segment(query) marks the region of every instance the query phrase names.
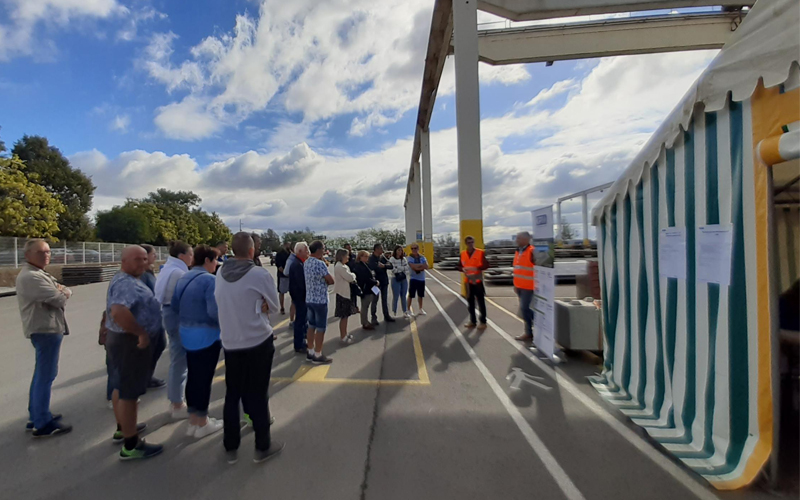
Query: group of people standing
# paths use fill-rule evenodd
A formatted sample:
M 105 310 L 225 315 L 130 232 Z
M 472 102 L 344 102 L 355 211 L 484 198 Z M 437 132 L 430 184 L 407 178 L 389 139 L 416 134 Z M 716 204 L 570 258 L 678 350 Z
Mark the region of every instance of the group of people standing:
M 354 340 L 347 327 L 348 317 L 360 313 L 361 327 L 370 331 L 378 324 L 377 309 L 379 300 L 385 322 L 394 322 L 399 301 L 404 317 L 413 317 L 412 302 L 417 297 L 416 315 L 424 315 L 426 260 L 414 242 L 407 257 L 400 245 L 387 257 L 381 244 L 376 244 L 371 254 L 363 250 L 355 254 L 349 244 L 336 252 L 332 275 L 324 259 L 325 247 L 322 242 L 287 244 L 278 259 L 278 284 L 260 263 L 257 238 L 243 231 L 233 236 L 231 258 L 225 241 L 214 247 L 173 242 L 169 257 L 158 276 L 154 274 L 155 251 L 147 245 L 128 246 L 122 252 L 121 269 L 110 282 L 98 340 L 105 346 L 108 375 L 107 394 L 118 424 L 111 440 L 121 444 L 119 460 L 147 459 L 163 452 L 163 447 L 139 438 L 147 425 L 137 422 L 138 400 L 148 389 L 166 386 L 172 418 L 188 418 L 187 436 L 202 438 L 223 429 L 228 463 L 237 462 L 241 428 L 240 404 L 244 411 L 244 422 L 255 429 L 255 462 L 262 462 L 280 453 L 285 444 L 271 440 L 268 392 L 274 353 L 273 315 L 285 315 L 285 293 L 290 293 L 294 349 L 315 364 L 328 364 L 333 361 L 322 353 L 328 315 L 328 287 L 332 284 L 335 297 L 335 317 L 339 318 L 340 342 L 350 344 Z M 73 293 L 45 271 L 52 255 L 47 241 L 33 238 L 25 244 L 25 262 L 15 283 L 24 333 L 36 350 L 36 365 L 30 388 L 27 429 L 35 438 L 69 433 L 72 427 L 50 411 L 51 388 L 57 372 L 61 341 L 69 332 L 64 310 Z M 475 248 L 475 238 L 468 236 L 459 263 L 467 288 L 470 319 L 466 326 L 485 329 L 487 322 L 483 273 L 489 266 L 483 250 Z M 526 330 L 517 340 L 532 341 L 533 312 L 530 307 L 534 289 L 534 252 L 528 232 L 517 235 L 518 249 L 514 258 L 514 284 Z M 211 389 L 220 353 L 224 351 L 226 395 L 222 422 L 208 416 Z M 155 366 L 168 341 L 170 361 L 167 383 L 154 377 Z M 391 314 L 387 303 L 390 283 L 393 295 Z M 480 325 L 476 316 L 476 304 L 480 314 Z
M 372 254 L 364 250 L 354 253 L 349 243 L 335 253 L 333 274 L 328 270 L 328 266 L 324 259 L 325 247 L 321 241 L 314 241 L 310 245 L 306 242 L 286 243 L 275 259 L 278 275 L 278 289 L 281 314 L 285 314 L 285 293 L 291 296 L 290 321 L 294 337 L 294 349 L 297 354 L 305 354 L 308 361 L 314 364 L 329 364 L 333 361 L 322 352 L 328 317 L 328 286 L 332 285 L 335 298 L 334 317 L 339 318 L 340 341 L 345 345 L 354 342 L 353 334 L 348 334 L 349 317 L 360 313 L 361 327 L 372 331 L 379 323 L 377 314 L 378 300 L 381 302 L 384 322 L 394 322 L 399 301 L 405 318 L 410 318 L 413 314 L 410 303 L 414 296 L 418 298 L 418 315 L 426 315 L 422 307 L 425 291 L 425 271 L 428 267 L 428 261 L 419 252 L 419 245 L 411 244 L 411 255 L 407 258 L 401 245 L 396 247 L 391 257 L 387 258 L 381 244 L 374 245 Z M 393 314 L 389 314 L 388 293 L 390 280 L 393 293 Z

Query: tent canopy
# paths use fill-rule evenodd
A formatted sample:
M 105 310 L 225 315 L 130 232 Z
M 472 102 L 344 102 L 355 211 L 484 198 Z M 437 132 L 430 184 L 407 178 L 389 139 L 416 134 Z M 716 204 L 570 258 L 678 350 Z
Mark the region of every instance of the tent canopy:
M 729 6 L 734 7 L 751 6 L 755 1 L 739 0 L 570 0 L 485 0 L 477 2 L 479 9 L 515 21 L 523 21 L 597 14 L 695 7 L 720 6 Z

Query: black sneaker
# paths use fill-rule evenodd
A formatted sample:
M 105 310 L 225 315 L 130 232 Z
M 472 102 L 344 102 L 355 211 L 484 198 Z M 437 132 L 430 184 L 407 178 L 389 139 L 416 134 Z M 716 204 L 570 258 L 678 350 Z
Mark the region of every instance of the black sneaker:
M 371 324 L 374 326 L 378 326 L 379 325 L 379 321 L 376 319 L 378 318 L 374 319 L 373 319 Z
M 305 359 L 309 362 L 313 362 L 314 358 L 314 354 L 313 356 L 310 351 L 306 351 L 307 358 Z
M 29 420 L 26 424 L 26 432 L 31 432 L 35 430 L 34 424 L 33 421 Z M 61 419 L 63 415 L 61 414 L 52 414 L 52 421 L 56 421 L 61 420 Z
M 226 460 L 228 464 L 232 465 L 237 463 L 238 461 L 238 450 L 228 450 L 230 451 L 226 451 Z
M 124 438 L 123 434 L 121 430 L 114 431 L 112 438 L 112 442 L 115 444 L 120 444 L 124 442 Z M 137 423 L 137 433 L 143 432 L 147 427 L 147 423 Z
M 253 459 L 254 463 L 262 463 L 276 456 L 282 452 L 285 447 L 285 443 L 273 441 L 269 449 L 264 451 L 256 450 Z
M 316 365 L 320 365 L 331 364 L 333 360 L 329 358 L 324 355 L 320 355 L 316 356 L 312 359 L 312 363 Z
M 155 389 L 165 387 L 167 384 L 165 380 L 154 377 L 152 377 L 148 383 L 147 388 L 150 389 Z
M 151 458 L 159 454 L 163 451 L 163 445 L 155 445 L 147 444 L 144 439 L 140 439 L 136 447 L 132 450 L 128 450 L 123 446 L 119 454 L 119 458 L 121 461 L 125 461 Z
M 62 423 L 58 421 L 53 420 L 42 429 L 34 429 L 32 432 L 32 436 L 36 438 L 45 437 L 50 437 L 71 432 L 73 426 L 66 424 Z
M 394 318 L 390 316 L 385 318 L 385 322 L 390 322 L 388 323 L 395 322 L 396 322 L 395 318 Z
M 308 349 L 306 348 L 302 348 L 300 349 L 296 349 L 295 352 L 297 354 L 308 354 Z

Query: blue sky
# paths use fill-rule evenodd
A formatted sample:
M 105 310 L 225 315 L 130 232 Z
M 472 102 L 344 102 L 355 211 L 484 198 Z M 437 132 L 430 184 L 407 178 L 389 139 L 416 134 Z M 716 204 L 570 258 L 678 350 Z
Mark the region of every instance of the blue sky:
M 242 218 L 247 229 L 283 231 L 306 226 L 331 234 L 349 234 L 369 226 L 403 227 L 402 205 L 433 0 L 383 1 L 351 0 L 314 1 L 232 0 L 0 0 L 0 136 L 9 146 L 24 134 L 45 135 L 97 184 L 95 210 L 102 210 L 160 187 L 195 190 L 202 196 L 204 208 L 218 211 L 232 227 Z M 708 51 L 543 64 L 494 67 L 481 64 L 482 153 L 484 176 L 484 214 L 487 238 L 506 236 L 530 224 L 529 210 L 571 192 L 614 180 L 715 54 Z M 447 61 L 431 126 L 435 233 L 448 233 L 457 229 L 454 83 L 452 61 Z M 567 217 L 576 222 L 579 205 L 564 207 Z M 493 16 L 479 12 L 479 22 L 494 20 Z

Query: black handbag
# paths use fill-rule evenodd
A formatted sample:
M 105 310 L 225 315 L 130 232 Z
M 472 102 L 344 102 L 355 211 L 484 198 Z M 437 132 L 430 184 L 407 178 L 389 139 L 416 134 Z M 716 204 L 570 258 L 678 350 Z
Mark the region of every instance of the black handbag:
M 398 272 L 394 274 L 395 278 L 398 282 L 401 282 L 406 280 L 406 274 L 403 272 Z

